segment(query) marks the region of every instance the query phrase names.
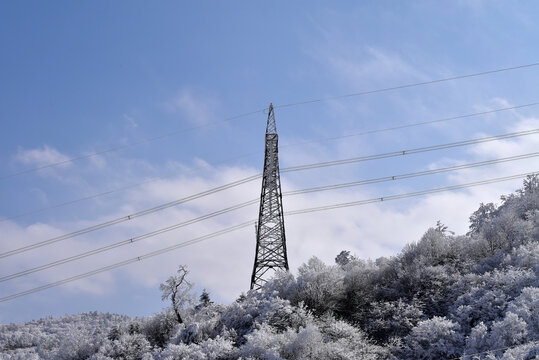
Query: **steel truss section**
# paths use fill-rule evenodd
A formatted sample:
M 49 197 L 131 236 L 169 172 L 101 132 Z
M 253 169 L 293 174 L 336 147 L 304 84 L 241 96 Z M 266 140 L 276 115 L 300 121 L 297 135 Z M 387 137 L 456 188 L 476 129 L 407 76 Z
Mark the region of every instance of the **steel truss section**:
M 281 187 L 278 158 L 278 137 L 274 113 L 273 105 L 270 104 L 268 114 L 265 141 L 265 154 L 258 224 L 256 228 L 256 248 L 255 259 L 251 281 L 251 289 L 258 290 L 266 283 L 268 278 L 275 270 L 282 269 L 288 271 L 289 269 L 287 257 Z

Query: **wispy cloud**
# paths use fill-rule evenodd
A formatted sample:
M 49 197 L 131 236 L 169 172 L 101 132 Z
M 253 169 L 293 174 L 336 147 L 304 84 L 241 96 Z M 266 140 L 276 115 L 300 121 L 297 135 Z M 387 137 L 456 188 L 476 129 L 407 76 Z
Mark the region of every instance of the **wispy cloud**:
M 357 84 L 361 84 L 366 82 L 370 82 L 375 78 L 379 80 L 410 78 L 416 79 L 418 81 L 423 81 L 429 78 L 408 62 L 399 54 L 379 48 L 367 47 L 347 55 L 338 53 L 327 53 L 327 60 L 329 67 L 340 77 L 345 81 Z
M 406 243 L 418 240 L 427 228 L 440 220 L 459 234 L 465 233 L 468 225 L 468 217 L 481 202 L 497 201 L 499 196 L 510 192 L 520 185 L 518 181 L 503 183 L 388 203 L 381 203 L 289 217 L 285 218 L 289 256 L 292 271 L 314 255 L 330 263 L 341 250 L 350 250 L 363 258 L 374 258 L 396 254 Z M 253 226 L 119 269 L 109 274 L 90 278 L 69 286 L 67 291 L 107 296 L 127 278 L 130 285 L 150 288 L 158 298 L 158 284 L 174 272 L 178 264 L 187 264 L 191 270 L 192 279 L 200 287 L 206 287 L 217 299 L 230 301 L 248 288 L 254 258 L 255 238 Z M 99 215 L 80 216 L 85 220 L 23 225 L 10 221 L 0 223 L 0 233 L 12 240 L 0 243 L 0 250 L 5 251 L 170 201 L 252 175 L 259 170 L 250 167 L 232 166 L 215 167 L 201 161 L 190 164 L 178 163 L 179 174 L 175 177 L 161 179 L 123 193 L 117 202 L 107 204 Z M 260 181 L 255 181 L 244 185 L 116 226 L 53 245 L 2 262 L 1 273 L 8 274 L 81 252 L 123 240 L 259 197 Z M 30 276 L 12 287 L 6 283 L 0 289 L 9 294 L 131 258 L 204 235 L 255 218 L 257 214 L 257 204 L 105 253 Z M 347 190 L 323 192 L 284 198 L 285 211 L 346 202 L 420 190 L 430 186 L 410 182 L 389 185 L 385 188 L 358 187 Z M 530 152 L 537 148 L 537 135 L 469 148 L 461 157 L 449 154 L 444 161 L 448 163 L 469 162 Z M 515 174 L 533 169 L 534 159 L 509 164 L 473 169 L 439 177 L 436 183 L 450 185 Z M 306 171 L 303 177 L 290 174 L 282 175 L 283 191 L 308 187 L 307 179 L 314 176 Z M 294 149 L 288 156 L 286 162 L 292 164 L 305 162 L 311 150 Z M 537 120 L 519 116 L 519 120 L 507 126 L 507 131 L 527 126 L 537 126 Z M 135 174 L 143 168 L 140 162 L 130 164 L 131 171 Z M 343 147 L 334 158 L 349 156 L 349 149 Z M 106 163 L 104 171 L 115 165 Z M 324 179 L 329 182 L 338 180 Z
M 68 156 L 51 147 L 45 144 L 42 148 L 29 149 L 25 149 L 19 148 L 17 153 L 14 158 L 17 161 L 24 164 L 33 166 L 38 167 L 69 160 Z M 70 162 L 62 165 L 63 166 L 69 166 Z
M 197 125 L 202 125 L 215 119 L 215 113 L 218 102 L 215 98 L 208 96 L 204 96 L 195 92 L 193 89 L 185 88 L 178 92 L 175 96 L 164 104 L 166 110 L 172 113 L 178 113 L 185 117 L 190 122 Z
M 139 126 L 139 124 L 135 121 L 134 117 L 124 113 L 122 116 L 123 116 L 123 118 L 131 128 L 138 128 Z

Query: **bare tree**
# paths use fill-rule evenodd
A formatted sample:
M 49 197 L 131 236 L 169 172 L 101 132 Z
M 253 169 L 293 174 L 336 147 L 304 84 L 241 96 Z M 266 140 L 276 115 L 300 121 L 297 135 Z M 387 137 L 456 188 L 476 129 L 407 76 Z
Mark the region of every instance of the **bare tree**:
M 172 276 L 164 283 L 160 284 L 160 290 L 163 292 L 162 297 L 163 302 L 170 297 L 173 309 L 179 323 L 183 323 L 183 320 L 181 316 L 180 311 L 183 307 L 190 299 L 190 295 L 189 293 L 193 286 L 194 285 L 185 279 L 189 272 L 186 266 L 180 265 L 177 271 L 177 275 Z

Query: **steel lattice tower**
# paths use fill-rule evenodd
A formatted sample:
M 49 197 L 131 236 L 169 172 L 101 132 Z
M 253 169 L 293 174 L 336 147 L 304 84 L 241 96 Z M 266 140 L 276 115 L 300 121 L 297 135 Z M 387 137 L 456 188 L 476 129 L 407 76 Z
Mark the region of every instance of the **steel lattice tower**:
M 265 154 L 260 204 L 258 224 L 256 228 L 256 253 L 250 288 L 257 290 L 267 281 L 267 271 L 280 269 L 289 270 L 287 257 L 285 232 L 279 167 L 278 158 L 278 137 L 273 106 L 270 102 L 265 139 Z

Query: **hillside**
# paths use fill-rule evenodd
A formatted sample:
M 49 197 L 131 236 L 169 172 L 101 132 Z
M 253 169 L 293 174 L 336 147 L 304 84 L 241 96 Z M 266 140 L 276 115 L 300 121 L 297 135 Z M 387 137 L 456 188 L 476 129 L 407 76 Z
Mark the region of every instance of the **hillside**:
M 230 305 L 214 304 L 205 293 L 198 301 L 185 294 L 181 315 L 184 323 L 180 325 L 172 309 L 166 309 L 150 317 L 132 319 L 126 316 L 92 313 L 54 319 L 49 318 L 22 324 L 0 325 L 0 359 L 312 359 L 535 359 L 539 353 L 539 177 L 528 177 L 515 193 L 501 197 L 501 204 L 482 204 L 470 217 L 469 234 L 455 236 L 440 222 L 426 231 L 421 240 L 407 245 L 396 257 L 362 260 L 345 251 L 338 254 L 334 264 L 326 264 L 314 257 L 300 267 L 297 276 L 281 272 L 259 292 L 242 295 Z

